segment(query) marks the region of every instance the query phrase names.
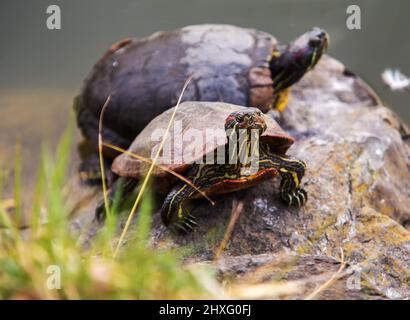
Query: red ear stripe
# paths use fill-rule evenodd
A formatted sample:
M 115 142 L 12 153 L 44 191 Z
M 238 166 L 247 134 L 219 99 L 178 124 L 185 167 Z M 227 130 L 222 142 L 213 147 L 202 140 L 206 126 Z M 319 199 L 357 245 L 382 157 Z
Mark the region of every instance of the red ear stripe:
M 235 116 L 231 115 L 230 115 L 226 118 L 225 122 L 227 123 L 231 121 L 235 120 Z

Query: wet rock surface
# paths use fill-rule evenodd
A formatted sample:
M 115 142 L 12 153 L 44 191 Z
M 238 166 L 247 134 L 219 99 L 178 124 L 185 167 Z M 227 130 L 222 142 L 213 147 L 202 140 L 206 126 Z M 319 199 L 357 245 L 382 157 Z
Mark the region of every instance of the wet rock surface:
M 299 292 L 287 295 L 286 298 L 305 298 L 337 273 L 331 284 L 316 294 L 312 298 L 343 299 L 401 299 L 410 298 L 410 232 L 406 228 L 410 220 L 410 141 L 405 142 L 409 132 L 390 109 L 386 108 L 368 86 L 350 72 L 339 62 L 329 57 L 324 57 L 314 70 L 309 73 L 294 87 L 288 107 L 283 115 L 282 126 L 297 140 L 288 153 L 305 161 L 308 168 L 303 184 L 309 195 L 307 205 L 299 210 L 286 208 L 278 199 L 278 181 L 267 181 L 255 187 L 231 194 L 215 197 L 216 205 L 212 206 L 205 200 L 195 200 L 192 213 L 198 217 L 199 230 L 186 236 L 173 235 L 162 225 L 158 213 L 153 218 L 152 244 L 159 248 L 179 248 L 188 263 L 211 263 L 218 268 L 220 278 L 233 283 L 240 282 L 265 283 L 271 281 L 298 281 L 304 284 Z M 234 201 L 241 201 L 244 205 L 239 217 L 234 226 L 226 246 L 218 260 L 214 260 L 215 252 L 222 240 L 231 216 Z M 342 262 L 346 266 L 338 273 Z M 77 225 L 84 218 L 76 218 Z

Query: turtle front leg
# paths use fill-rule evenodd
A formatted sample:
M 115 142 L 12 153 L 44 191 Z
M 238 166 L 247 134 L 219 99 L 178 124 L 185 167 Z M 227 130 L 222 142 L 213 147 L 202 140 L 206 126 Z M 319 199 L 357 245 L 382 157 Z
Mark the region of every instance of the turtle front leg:
M 281 199 L 289 206 L 294 206 L 299 208 L 305 204 L 308 198 L 308 194 L 304 189 L 300 188 L 300 181 L 303 176 L 304 172 L 304 167 L 301 165 L 296 171 L 293 166 L 290 168 L 284 167 L 280 168 L 281 181 L 280 188 Z
M 164 201 L 161 211 L 161 217 L 163 222 L 165 226 L 169 227 L 183 233 L 187 233 L 194 229 L 197 225 L 195 217 L 190 215 L 186 207 L 186 201 L 197 191 L 189 185 L 185 183 L 179 183 L 170 191 Z
M 178 183 L 169 193 L 165 199 L 161 211 L 162 220 L 165 225 L 173 228 L 180 232 L 187 233 L 196 227 L 197 225 L 195 217 L 191 215 L 187 207 L 188 200 L 194 196 L 198 191 L 190 185 L 185 183 Z M 229 177 L 232 178 L 236 178 L 240 177 L 240 167 L 234 164 L 218 165 L 220 164 L 196 164 L 189 171 L 186 176 L 192 183 L 195 187 L 204 191 L 210 186 Z
M 304 205 L 308 198 L 307 192 L 299 186 L 300 184 L 305 172 L 306 164 L 302 161 L 292 157 L 280 155 L 271 154 L 268 159 L 262 159 L 259 164 L 264 167 L 274 167 L 278 171 L 281 178 L 280 189 L 280 195 L 282 200 L 289 206 L 294 206 L 298 208 Z

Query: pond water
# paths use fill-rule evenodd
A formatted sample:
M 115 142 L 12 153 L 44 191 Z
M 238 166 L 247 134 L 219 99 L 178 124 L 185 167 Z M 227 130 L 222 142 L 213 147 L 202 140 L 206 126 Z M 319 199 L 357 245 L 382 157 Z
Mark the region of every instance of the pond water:
M 53 145 L 65 127 L 72 102 L 91 66 L 111 44 L 124 37 L 142 37 L 159 30 L 171 30 L 185 25 L 205 23 L 224 23 L 256 28 L 272 33 L 281 41 L 287 42 L 313 26 L 320 26 L 329 32 L 331 39 L 329 54 L 341 60 L 352 70 L 363 78 L 375 89 L 385 102 L 397 112 L 405 122 L 410 123 L 409 92 L 391 92 L 382 83 L 380 74 L 387 67 L 399 68 L 404 73 L 410 74 L 410 44 L 408 40 L 410 0 L 370 0 L 352 1 L 336 0 L 332 1 L 320 0 L 224 0 L 189 1 L 179 0 L 119 0 L 115 1 L 101 0 L 30 1 L 16 0 L 3 0 L 0 15 L 0 37 L 2 45 L 0 59 L 0 163 L 9 163 L 13 157 L 16 140 L 21 141 L 25 164 L 24 171 L 28 186 L 32 183 L 39 151 L 43 141 L 49 141 Z M 62 20 L 62 29 L 51 31 L 46 28 L 46 9 L 51 3 L 61 6 Z M 353 2 L 361 7 L 361 30 L 348 30 L 346 26 L 346 7 Z

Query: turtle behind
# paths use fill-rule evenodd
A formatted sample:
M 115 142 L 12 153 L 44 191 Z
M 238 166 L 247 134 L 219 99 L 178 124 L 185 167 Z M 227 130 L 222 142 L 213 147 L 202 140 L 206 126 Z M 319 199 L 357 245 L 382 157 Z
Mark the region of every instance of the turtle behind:
M 84 86 L 76 104 L 78 125 L 93 149 L 97 151 L 98 133 L 98 122 L 102 107 L 109 94 L 113 97 L 105 113 L 104 130 L 104 141 L 126 149 L 136 136 L 151 120 L 164 111 L 174 106 L 184 82 L 191 74 L 193 78 L 183 97 L 183 101 L 217 101 L 260 108 L 264 113 L 274 107 L 282 111 L 286 103 L 290 86 L 298 80 L 317 63 L 327 46 L 327 34 L 319 28 L 312 29 L 287 46 L 280 45 L 272 35 L 262 31 L 227 25 L 195 25 L 169 32 L 159 32 L 142 39 L 126 39 L 112 46 L 95 65 L 85 82 Z M 112 159 L 115 154 L 104 152 L 108 159 Z

